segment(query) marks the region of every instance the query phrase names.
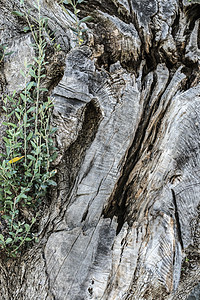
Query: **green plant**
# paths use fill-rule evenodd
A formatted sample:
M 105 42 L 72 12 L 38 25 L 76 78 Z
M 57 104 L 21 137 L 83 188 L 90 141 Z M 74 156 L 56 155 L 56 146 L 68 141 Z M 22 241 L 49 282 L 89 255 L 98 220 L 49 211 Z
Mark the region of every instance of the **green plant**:
M 24 78 L 25 84 L 24 90 L 17 94 L 7 95 L 3 97 L 3 107 L 5 119 L 3 123 L 5 127 L 5 136 L 3 137 L 4 151 L 1 155 L 0 166 L 0 220 L 1 224 L 0 243 L 0 250 L 10 256 L 16 256 L 21 250 L 25 243 L 34 240 L 33 228 L 38 216 L 38 210 L 47 192 L 48 186 L 56 186 L 56 182 L 51 178 L 55 175 L 56 171 L 51 169 L 51 163 L 56 159 L 56 148 L 54 147 L 53 136 L 56 130 L 50 124 L 50 118 L 53 105 L 52 100 L 44 94 L 48 91 L 42 85 L 42 81 L 45 77 L 45 69 L 46 41 L 44 37 L 45 29 L 47 25 L 47 19 L 42 17 L 40 13 L 40 0 L 36 0 L 35 7 L 38 12 L 38 18 L 33 20 L 36 25 L 32 25 L 32 21 L 29 13 L 13 12 L 17 16 L 25 16 L 34 41 L 32 46 L 35 50 L 36 55 L 32 64 L 25 63 L 25 71 L 20 71 Z
M 44 200 L 49 186 L 56 186 L 56 182 L 51 178 L 55 175 L 56 171 L 51 169 L 51 164 L 55 159 L 57 155 L 57 150 L 54 145 L 53 139 L 56 129 L 50 125 L 50 121 L 53 104 L 52 99 L 46 96 L 47 91 L 43 84 L 43 80 L 46 76 L 45 71 L 45 65 L 49 63 L 46 60 L 46 41 L 45 36 L 48 36 L 55 51 L 60 51 L 60 45 L 55 43 L 48 31 L 48 19 L 41 16 L 41 9 L 40 0 L 36 0 L 34 7 L 38 13 L 37 18 L 31 17 L 30 10 L 26 12 L 23 0 L 19 1 L 24 12 L 15 11 L 11 12 L 16 16 L 25 18 L 27 22 L 28 26 L 24 27 L 25 32 L 30 31 L 32 35 L 34 43 L 32 45 L 35 51 L 36 55 L 33 59 L 33 63 L 29 64 L 25 61 L 25 70 L 20 72 L 24 78 L 24 88 L 18 95 L 15 91 L 12 95 L 7 95 L 3 97 L 3 104 L 5 133 L 3 137 L 3 142 L 4 150 L 1 155 L 0 164 L 0 250 L 8 256 L 16 257 L 19 254 L 26 243 L 32 241 L 37 238 L 34 234 L 34 227 L 37 220 L 39 208 Z M 80 10 L 76 6 L 85 0 L 62 0 L 61 5 L 64 11 L 69 14 L 75 20 L 74 27 L 70 27 L 76 37 L 75 41 L 80 45 L 83 43 L 83 36 L 86 29 L 82 28 L 82 24 L 93 19 L 89 16 L 79 20 L 78 17 Z M 6 52 L 6 46 L 0 44 L 0 64 L 5 56 L 11 54 Z M 70 5 L 73 9 L 74 16 L 65 8 L 64 4 Z
M 188 263 L 190 261 L 188 257 L 185 257 L 185 262 Z
M 7 46 L 6 46 L 2 44 L 0 44 L 0 64 L 1 64 L 5 56 L 11 55 L 13 52 L 14 51 L 8 52 L 6 52 Z
M 69 27 L 73 32 L 76 37 L 76 39 L 75 40 L 78 45 L 81 45 L 83 43 L 84 39 L 84 34 L 87 30 L 86 28 L 82 28 L 82 24 L 91 21 L 93 18 L 90 16 L 86 16 L 86 17 L 79 20 L 79 15 L 80 9 L 77 8 L 77 6 L 83 2 L 85 1 L 83 0 L 62 0 L 60 3 L 62 8 L 64 12 L 70 15 L 70 16 L 74 21 L 74 27 Z M 71 12 L 65 8 L 64 4 L 69 5 L 70 8 L 71 6 L 73 10 L 73 14 L 69 13 Z

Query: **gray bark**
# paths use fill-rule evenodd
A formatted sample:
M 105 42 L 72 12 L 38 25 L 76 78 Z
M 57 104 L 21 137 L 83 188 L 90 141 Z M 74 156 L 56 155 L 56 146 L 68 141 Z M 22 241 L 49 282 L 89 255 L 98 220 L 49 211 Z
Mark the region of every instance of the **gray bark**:
M 57 139 L 59 154 L 56 163 L 58 188 L 51 191 L 51 202 L 44 209 L 39 230 L 39 243 L 16 260 L 0 260 L 0 299 L 69 300 L 93 299 L 112 300 L 199 299 L 200 262 L 199 258 L 200 246 L 200 202 L 199 198 L 200 186 L 200 87 L 199 80 L 200 50 L 200 1 L 148 0 L 89 1 L 81 6 L 81 16 L 92 15 L 94 20 L 88 24 L 87 41 L 80 48 L 74 45 L 72 32 L 67 28 L 73 21 L 62 10 L 55 0 L 42 0 L 42 15 L 49 17 L 49 29 L 56 32 L 56 41 L 61 44 L 63 50 L 49 57 L 46 84 L 55 104 L 52 122 L 58 126 Z M 0 0 L 0 25 L 1 43 L 5 43 L 14 53 L 6 58 L 1 68 L 1 94 L 23 88 L 23 79 L 18 75 L 24 64 L 24 58 L 31 61 L 34 54 L 30 45 L 31 33 L 23 33 L 24 19 L 11 14 L 11 10 L 20 10 L 19 1 Z M 32 6 L 32 1 L 27 0 L 27 7 Z

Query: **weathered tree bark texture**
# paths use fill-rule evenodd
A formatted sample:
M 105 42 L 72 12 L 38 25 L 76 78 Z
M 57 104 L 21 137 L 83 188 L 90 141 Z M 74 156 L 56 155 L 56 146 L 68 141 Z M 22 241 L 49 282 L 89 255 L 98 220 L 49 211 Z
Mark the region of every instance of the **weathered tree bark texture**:
M 200 93 L 200 1 L 156 0 L 89 0 L 81 5 L 81 17 L 92 15 L 93 21 L 89 22 L 86 40 L 80 47 L 75 46 L 73 33 L 69 28 L 73 23 L 69 15 L 65 14 L 56 0 L 42 0 L 42 15 L 49 18 L 49 29 L 55 32 L 55 41 L 61 44 L 61 52 L 47 52 L 47 77 L 44 83 L 55 103 L 52 121 L 58 128 L 56 142 L 60 151 L 55 165 L 58 186 L 50 192 L 50 202 L 45 206 L 39 229 L 39 242 L 17 260 L 1 260 L 0 277 L 0 300 L 7 300 L 101 300 L 142 300 L 199 299 L 200 265 Z M 19 0 L 0 0 L 0 25 L 1 43 L 8 45 L 8 49 L 14 53 L 6 57 L 1 67 L 1 94 L 23 89 L 23 79 L 19 73 L 24 67 L 24 59 L 31 61 L 34 54 L 30 46 L 31 34 L 22 32 L 27 21 L 22 17 L 12 15 L 11 11 L 21 9 Z M 33 7 L 33 1 L 27 0 L 25 4 L 27 8 Z

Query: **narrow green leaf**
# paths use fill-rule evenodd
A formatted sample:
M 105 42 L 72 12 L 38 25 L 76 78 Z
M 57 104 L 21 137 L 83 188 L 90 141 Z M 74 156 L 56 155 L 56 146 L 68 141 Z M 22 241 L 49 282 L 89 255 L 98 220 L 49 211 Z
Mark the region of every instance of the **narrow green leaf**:
M 41 151 L 40 147 L 38 146 L 36 149 L 36 150 L 35 154 L 38 155 Z
M 11 219 L 10 216 L 6 215 L 3 215 L 2 218 L 6 220 L 10 220 Z M 1 235 L 0 234 L 0 236 L 1 236 Z M 0 239 L 1 239 L 1 238 L 0 237 Z
M 30 230 L 30 225 L 28 224 L 26 224 L 24 225 L 26 232 L 29 232 Z
M 11 142 L 8 138 L 4 137 L 3 136 L 3 140 L 8 144 L 11 145 Z
M 26 87 L 28 91 L 34 86 L 35 86 L 36 83 L 33 81 L 32 81 L 28 83 Z
M 9 122 L 2 122 L 3 125 L 8 126 L 12 126 L 13 128 L 17 128 L 17 125 L 13 123 Z
M 14 53 L 14 51 L 9 52 L 5 53 L 5 57 L 6 56 L 10 55 Z
M 33 216 L 31 223 L 34 224 L 36 222 L 36 218 L 34 217 Z M 37 215 L 36 214 L 36 216 L 37 216 Z
M 48 185 L 57 186 L 57 183 L 56 182 L 52 180 L 48 180 L 47 184 L 48 182 Z
M 31 143 L 34 148 L 37 148 L 37 146 L 31 139 Z
M 1 233 L 0 236 L 0 240 L 4 242 L 4 237 Z
M 29 159 L 34 161 L 35 160 L 37 159 L 35 157 L 31 155 L 27 155 L 27 159 L 28 157 Z
M 64 0 L 63 3 L 64 4 L 71 4 L 72 3 L 71 0 Z
M 21 118 L 17 111 L 15 111 L 15 114 L 19 122 L 21 119 Z
M 32 138 L 33 134 L 32 130 L 28 135 L 27 138 L 27 140 L 30 140 Z
M 12 14 L 20 17 L 24 16 L 25 15 L 21 12 L 17 11 L 12 11 Z
M 32 241 L 32 239 L 28 237 L 24 239 L 26 240 L 24 241 Z
M 48 92 L 48 89 L 44 88 L 39 88 L 40 91 L 43 91 Z
M 21 100 L 22 99 L 25 103 L 27 100 L 27 96 L 22 93 L 20 93 Z
M 59 129 L 55 127 L 53 127 L 50 129 L 50 133 L 53 134 Z
M 32 166 L 33 162 L 33 161 L 32 159 L 28 165 L 28 169 L 29 168 Z M 30 173 L 27 171 L 27 176 L 31 177 L 33 176 L 29 176 Z M 33 174 L 31 174 L 31 175 L 32 175 Z
M 81 25 L 79 24 L 84 23 L 92 21 L 94 19 L 90 16 L 86 16 L 88 17 L 85 17 L 79 21 L 78 25 Z
M 6 240 L 6 244 L 9 244 L 13 241 L 12 238 L 7 238 Z
M 25 174 L 25 176 L 29 177 L 33 177 L 32 173 L 31 173 L 27 171 L 23 174 Z
M 11 232 L 9 232 L 9 235 L 14 236 L 15 236 L 15 233 Z
M 29 72 L 29 73 L 33 78 L 37 78 L 37 75 L 36 75 L 34 70 L 31 69 Z

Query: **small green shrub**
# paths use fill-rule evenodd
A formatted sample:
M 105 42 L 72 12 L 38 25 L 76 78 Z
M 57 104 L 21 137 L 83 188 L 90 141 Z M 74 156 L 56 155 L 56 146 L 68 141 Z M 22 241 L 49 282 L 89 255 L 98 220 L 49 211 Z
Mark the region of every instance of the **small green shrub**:
M 32 46 L 35 50 L 36 55 L 32 64 L 25 63 L 25 72 L 21 71 L 25 82 L 25 89 L 18 94 L 7 95 L 2 98 L 3 102 L 5 134 L 3 138 L 4 153 L 1 154 L 0 165 L 0 231 L 0 248 L 2 252 L 9 256 L 16 256 L 21 250 L 25 243 L 32 241 L 35 237 L 31 230 L 37 219 L 38 214 L 37 212 L 45 196 L 49 186 L 56 186 L 56 182 L 51 178 L 55 175 L 56 171 L 51 169 L 51 164 L 56 158 L 56 149 L 54 146 L 53 137 L 57 128 L 51 127 L 50 118 L 53 105 L 51 98 L 45 96 L 46 90 L 42 85 L 42 81 L 45 77 L 45 66 L 47 63 L 45 60 L 45 52 L 46 42 L 44 36 L 47 19 L 40 16 L 40 1 L 38 0 L 35 6 L 38 12 L 37 26 L 31 24 L 31 20 L 28 13 L 14 12 L 15 15 L 26 17 L 34 42 Z
M 0 251 L 10 257 L 16 257 L 27 243 L 38 238 L 34 234 L 34 224 L 36 223 L 39 209 L 46 196 L 47 190 L 50 186 L 56 186 L 56 182 L 52 179 L 57 171 L 51 169 L 52 162 L 56 159 L 57 151 L 53 140 L 56 129 L 50 125 L 51 112 L 53 107 L 53 101 L 44 93 L 49 92 L 41 85 L 46 76 L 45 72 L 46 58 L 46 41 L 45 36 L 49 37 L 55 51 L 60 51 L 60 45 L 55 43 L 49 34 L 48 29 L 48 19 L 41 16 L 41 9 L 40 0 L 36 0 L 34 7 L 38 13 L 37 19 L 30 16 L 30 10 L 26 13 L 23 0 L 21 0 L 22 11 L 13 11 L 12 14 L 26 19 L 28 26 L 24 27 L 24 32 L 31 31 L 34 42 L 31 46 L 34 48 L 36 55 L 32 64 L 25 63 L 25 71 L 19 71 L 24 78 L 24 88 L 18 95 L 15 91 L 12 95 L 7 95 L 2 98 L 3 103 L 5 134 L 3 137 L 3 143 L 4 151 L 0 155 Z M 80 11 L 76 6 L 84 1 L 82 0 L 62 0 L 60 4 L 65 12 L 71 15 L 75 22 L 71 29 L 77 38 L 75 40 L 79 46 L 83 43 L 83 36 L 86 29 L 82 28 L 82 24 L 93 19 L 89 16 L 79 20 L 78 15 Z M 11 54 L 6 52 L 6 46 L 0 44 L 0 64 L 5 56 Z M 73 15 L 65 8 L 64 4 L 72 6 L 74 15 Z

